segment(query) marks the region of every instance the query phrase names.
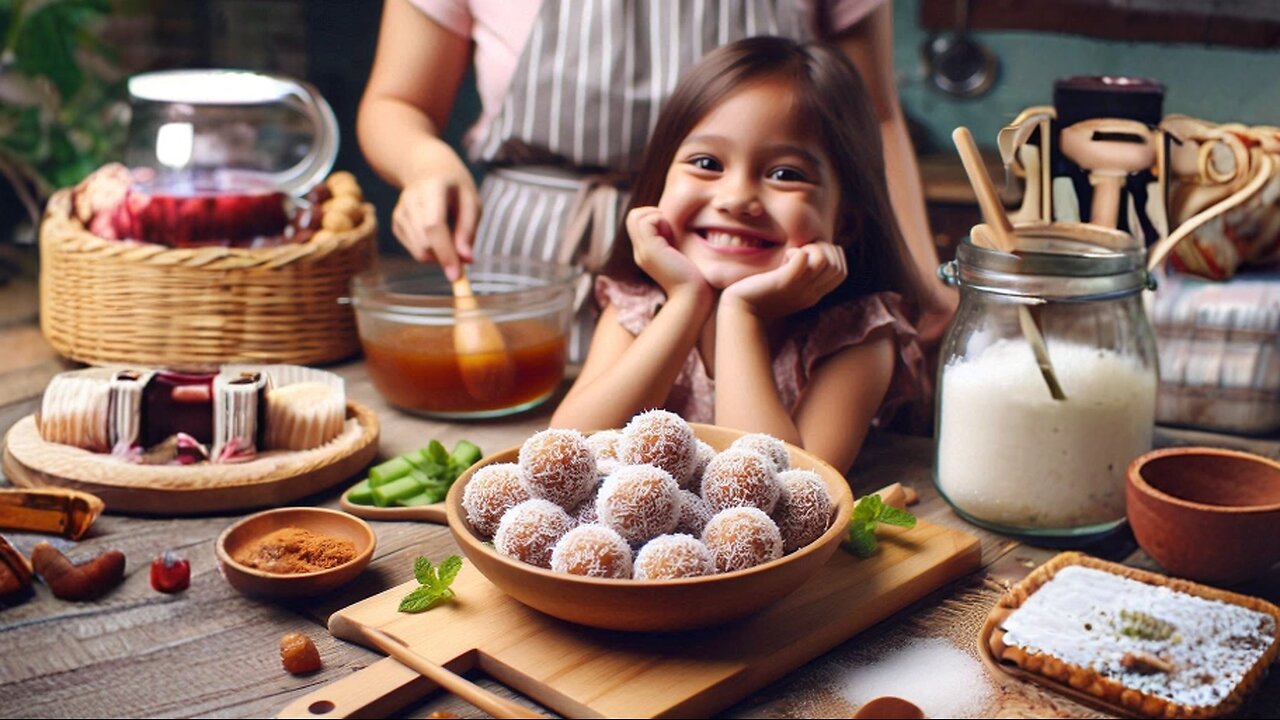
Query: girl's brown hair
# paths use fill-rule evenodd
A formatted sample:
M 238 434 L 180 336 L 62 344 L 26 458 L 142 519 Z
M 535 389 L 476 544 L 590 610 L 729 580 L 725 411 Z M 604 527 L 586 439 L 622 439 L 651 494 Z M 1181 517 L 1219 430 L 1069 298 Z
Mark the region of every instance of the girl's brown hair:
M 917 307 L 919 278 L 907 253 L 888 198 L 879 125 L 864 85 L 855 67 L 839 50 L 821 43 L 800 43 L 781 37 L 752 37 L 726 45 L 708 54 L 681 79 L 659 116 L 635 181 L 628 209 L 657 205 L 664 188 L 667 172 L 681 143 L 701 120 L 729 96 L 755 82 L 779 77 L 792 88 L 794 111 L 820 140 L 839 182 L 839 209 L 834 242 L 845 250 L 849 274 L 844 282 L 820 301 L 818 308 L 882 290 L 898 291 L 912 308 Z M 635 262 L 624 221 L 601 273 L 622 279 L 648 280 Z

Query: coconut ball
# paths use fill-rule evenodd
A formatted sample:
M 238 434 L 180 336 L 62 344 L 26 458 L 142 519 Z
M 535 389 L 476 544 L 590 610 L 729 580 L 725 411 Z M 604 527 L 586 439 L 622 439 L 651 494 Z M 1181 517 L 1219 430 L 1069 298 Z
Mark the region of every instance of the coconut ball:
M 602 481 L 593 490 L 590 496 L 585 500 L 574 510 L 570 514 L 579 525 L 584 525 L 598 522 L 597 503 L 597 499 Z
M 504 513 L 512 507 L 531 498 L 524 484 L 524 473 L 516 463 L 500 463 L 481 467 L 473 475 L 464 488 L 462 503 L 468 521 L 475 530 L 486 539 L 492 538 Z
M 701 494 L 701 488 L 702 478 L 706 468 L 712 458 L 718 453 L 712 446 L 704 441 L 699 439 L 695 444 L 695 459 L 693 476 L 687 489 L 697 494 Z
M 599 522 L 612 528 L 630 543 L 639 545 L 652 538 L 673 531 L 678 521 L 680 512 L 679 486 L 667 471 L 651 465 L 630 465 L 619 468 L 608 477 L 600 488 L 596 505 Z
M 531 497 L 549 500 L 566 509 L 574 509 L 589 496 L 597 481 L 595 457 L 582 434 L 576 430 L 553 428 L 537 432 L 523 443 L 518 454 L 518 464 L 526 472 L 525 486 Z
M 634 577 L 638 580 L 662 580 L 709 575 L 715 572 L 713 556 L 705 544 L 697 538 L 686 533 L 664 535 L 654 538 L 644 545 L 636 556 L 634 566 Z
M 663 410 L 651 410 L 634 416 L 623 429 L 617 452 L 619 461 L 625 465 L 650 464 L 667 471 L 681 487 L 687 487 L 692 479 L 695 460 L 695 437 L 691 427 L 679 415 Z
M 781 533 L 784 553 L 790 553 L 809 544 L 824 534 L 829 526 L 832 503 L 826 484 L 817 472 L 797 469 L 783 472 L 778 475 L 781 492 L 778 503 L 772 515 Z
M 594 433 L 587 437 L 587 444 L 596 459 L 597 475 L 606 476 L 620 465 L 618 457 L 618 445 L 622 437 L 621 431 L 615 430 L 605 430 Z
M 681 489 L 679 493 L 681 500 L 680 516 L 675 529 L 676 533 L 686 533 L 696 537 L 700 536 L 707 523 L 714 514 L 714 510 L 705 500 L 692 492 Z
M 553 549 L 556 544 L 574 525 L 573 519 L 559 505 L 543 499 L 531 499 L 514 506 L 503 515 L 493 539 L 494 548 L 501 554 L 538 567 L 549 568 Z
M 632 553 L 629 545 L 615 530 L 599 524 L 588 524 L 578 526 L 567 533 L 555 544 L 551 556 L 551 569 L 558 572 L 591 577 L 610 578 L 630 578 L 632 574 Z
M 708 523 L 701 538 L 712 554 L 716 572 L 728 572 L 749 568 L 781 557 L 783 544 L 779 529 L 772 519 L 760 509 L 753 507 L 735 507 L 719 511 Z
M 789 452 L 784 443 L 779 439 L 764 433 L 751 433 L 740 437 L 730 444 L 729 449 L 742 449 L 751 450 L 764 455 L 773 461 L 775 472 L 781 472 L 790 469 Z
M 780 492 L 772 460 L 759 453 L 743 449 L 729 449 L 718 454 L 709 463 L 702 477 L 702 496 L 714 510 L 718 511 L 733 507 L 747 506 L 759 508 L 767 514 L 774 509 Z

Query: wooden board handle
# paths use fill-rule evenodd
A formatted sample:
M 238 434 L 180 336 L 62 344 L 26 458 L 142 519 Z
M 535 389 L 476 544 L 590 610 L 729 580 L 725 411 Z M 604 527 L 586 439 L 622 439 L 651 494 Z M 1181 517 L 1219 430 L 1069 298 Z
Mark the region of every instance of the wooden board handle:
M 410 703 L 423 697 L 439 686 L 392 658 L 385 658 L 365 668 L 324 686 L 292 702 L 280 711 L 278 718 L 309 718 L 392 717 Z
M 530 708 L 503 698 L 472 683 L 442 666 L 436 664 L 409 648 L 405 643 L 375 628 L 365 628 L 364 633 L 375 645 L 402 663 L 480 709 L 485 711 L 497 718 L 540 718 L 545 717 Z

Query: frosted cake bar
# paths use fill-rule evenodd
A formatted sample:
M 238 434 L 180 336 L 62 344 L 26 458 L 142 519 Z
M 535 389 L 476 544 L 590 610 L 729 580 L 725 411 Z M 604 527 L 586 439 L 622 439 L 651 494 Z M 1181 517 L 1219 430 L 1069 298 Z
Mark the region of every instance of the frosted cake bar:
M 1277 653 L 1279 609 L 1265 601 L 1110 563 L 1076 553 L 1063 553 L 1041 567 L 1003 597 L 988 622 L 987 644 L 995 658 L 1132 713 L 1161 717 L 1214 717 L 1233 711 L 1259 682 Z

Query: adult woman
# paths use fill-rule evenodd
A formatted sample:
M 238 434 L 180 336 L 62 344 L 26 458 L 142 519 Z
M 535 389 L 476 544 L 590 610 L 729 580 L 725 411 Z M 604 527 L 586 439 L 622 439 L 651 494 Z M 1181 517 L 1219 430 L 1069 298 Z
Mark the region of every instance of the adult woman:
M 938 262 L 927 225 L 917 169 L 896 95 L 891 63 L 891 5 L 883 0 L 771 0 L 670 2 L 666 0 L 545 0 L 541 3 L 476 0 L 386 0 L 374 68 L 359 112 L 358 137 L 370 164 L 391 183 L 404 188 L 393 215 L 393 231 L 416 259 L 439 262 L 451 278 L 476 254 L 515 254 L 598 267 L 620 222 L 628 174 L 633 171 L 659 109 L 683 71 L 714 47 L 751 35 L 781 35 L 798 39 L 826 38 L 840 45 L 863 73 L 880 120 L 891 199 L 919 273 L 930 279 Z M 470 156 L 490 168 L 479 190 L 462 159 L 438 137 L 452 111 L 455 92 L 473 55 L 484 112 L 466 138 Z M 922 302 L 920 328 L 926 339 L 940 335 L 954 308 L 955 296 L 934 280 Z M 586 337 L 577 340 L 573 353 L 580 358 Z

